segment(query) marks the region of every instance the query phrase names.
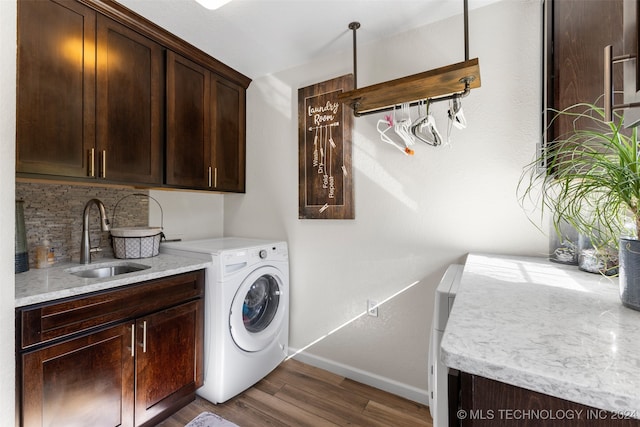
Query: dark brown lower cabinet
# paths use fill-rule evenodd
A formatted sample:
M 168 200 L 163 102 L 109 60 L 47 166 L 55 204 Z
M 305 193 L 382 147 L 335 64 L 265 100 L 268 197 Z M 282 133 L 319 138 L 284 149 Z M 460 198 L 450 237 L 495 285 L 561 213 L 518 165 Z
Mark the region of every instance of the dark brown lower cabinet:
M 136 321 L 138 348 L 136 363 L 136 382 L 135 415 L 136 425 L 142 425 L 174 407 L 180 407 L 192 400 L 196 389 L 196 380 L 198 372 L 197 360 L 202 360 L 197 354 L 199 346 L 198 336 L 202 331 L 201 320 L 203 313 L 202 300 L 198 300 L 148 316 Z
M 87 296 L 17 310 L 18 367 L 21 425 L 27 427 L 133 427 L 154 425 L 194 399 L 196 389 L 203 383 L 204 291 L 204 273 L 200 271 L 169 277 Z
M 592 427 L 611 427 L 615 426 L 634 427 L 640 426 L 640 420 L 634 418 L 640 415 L 631 411 L 615 412 L 606 411 L 565 400 L 468 373 L 459 372 L 455 380 L 449 382 L 449 387 L 458 387 L 458 393 L 450 393 L 450 425 L 465 427 L 575 427 L 587 426 Z M 459 397 L 458 403 L 454 397 Z

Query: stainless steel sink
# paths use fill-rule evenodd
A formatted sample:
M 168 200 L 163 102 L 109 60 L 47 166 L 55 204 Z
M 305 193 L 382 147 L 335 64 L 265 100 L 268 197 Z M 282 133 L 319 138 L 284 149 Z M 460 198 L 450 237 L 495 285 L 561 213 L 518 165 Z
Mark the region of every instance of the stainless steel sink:
M 79 267 L 67 270 L 71 274 L 85 278 L 104 278 L 144 270 L 150 268 L 150 266 L 133 263 L 118 263 L 116 264 L 100 265 L 93 268 Z

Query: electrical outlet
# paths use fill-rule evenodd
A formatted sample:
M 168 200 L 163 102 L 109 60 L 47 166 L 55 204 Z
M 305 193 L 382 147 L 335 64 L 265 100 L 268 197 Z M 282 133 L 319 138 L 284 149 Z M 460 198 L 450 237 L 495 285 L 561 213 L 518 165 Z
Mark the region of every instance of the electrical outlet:
M 374 317 L 378 317 L 378 303 L 375 301 L 371 300 L 367 300 L 367 309 L 368 315 Z

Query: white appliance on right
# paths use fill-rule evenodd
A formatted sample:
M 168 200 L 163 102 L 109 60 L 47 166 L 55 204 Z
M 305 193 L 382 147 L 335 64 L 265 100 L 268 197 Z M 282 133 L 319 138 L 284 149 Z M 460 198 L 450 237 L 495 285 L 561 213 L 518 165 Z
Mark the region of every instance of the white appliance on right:
M 462 274 L 464 265 L 452 264 L 446 270 L 436 290 L 431 334 L 430 339 L 428 379 L 430 412 L 433 419 L 433 427 L 449 427 L 448 388 L 448 368 L 442 361 L 440 355 L 440 348 L 447 321 L 453 305 Z

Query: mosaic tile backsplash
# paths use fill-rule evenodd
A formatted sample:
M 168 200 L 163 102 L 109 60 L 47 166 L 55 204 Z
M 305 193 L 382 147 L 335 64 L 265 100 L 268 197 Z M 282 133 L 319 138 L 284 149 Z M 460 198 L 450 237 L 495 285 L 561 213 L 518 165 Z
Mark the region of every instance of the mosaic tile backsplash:
M 35 268 L 35 249 L 47 239 L 54 250 L 55 262 L 79 262 L 80 247 L 84 206 L 90 199 L 97 198 L 105 205 L 106 213 L 112 226 L 148 226 L 148 213 L 149 201 L 148 197 L 134 196 L 139 193 L 148 196 L 148 190 L 60 184 L 16 182 L 16 200 L 24 200 L 24 212 L 29 252 L 29 268 Z M 101 248 L 101 252 L 92 254 L 92 260 L 114 256 L 109 233 L 100 230 L 98 209 L 92 204 L 89 225 L 91 246 Z

